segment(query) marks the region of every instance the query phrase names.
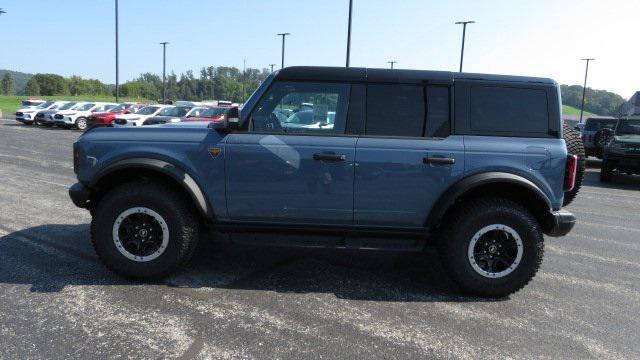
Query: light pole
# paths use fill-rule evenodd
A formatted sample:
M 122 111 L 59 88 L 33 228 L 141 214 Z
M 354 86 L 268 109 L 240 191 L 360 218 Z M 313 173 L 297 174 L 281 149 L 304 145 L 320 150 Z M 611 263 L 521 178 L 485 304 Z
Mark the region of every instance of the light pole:
M 474 21 L 464 21 L 460 22 L 457 22 L 454 24 L 463 25 L 462 43 L 461 50 L 460 63 L 459 72 L 462 72 L 464 54 L 465 42 L 466 28 L 467 24 L 472 24 L 476 22 Z
M 390 64 L 390 68 L 393 69 L 394 69 L 394 64 L 398 62 L 394 60 L 386 62 Z
M 166 104 L 166 46 L 169 42 L 163 42 L 159 43 L 163 46 L 163 77 L 162 88 L 163 104 Z
M 590 61 L 596 60 L 593 58 L 584 58 L 586 59 L 581 59 L 582 61 L 586 61 L 586 65 L 584 81 L 582 98 L 581 105 L 580 118 L 579 122 L 582 124 L 585 99 L 586 92 L 587 80 L 589 65 Z
M 271 68 L 271 72 L 275 71 L 274 70 L 274 66 L 277 64 L 269 64 L 270 68 Z
M 352 15 L 352 9 L 353 1 L 349 0 L 349 4 L 348 25 L 347 43 L 346 58 L 346 67 L 348 68 L 350 65 L 350 55 L 351 35 Z
M 246 59 L 243 59 L 243 69 L 242 88 L 242 102 L 246 101 L 245 100 L 245 91 L 246 73 Z
M 118 0 L 115 0 L 115 49 L 116 83 L 116 103 L 119 102 L 119 45 L 118 22 Z
M 281 68 L 284 68 L 284 64 L 285 48 L 285 37 L 292 34 L 288 33 L 280 33 L 276 35 L 283 37 L 282 38 L 282 47 L 281 64 Z

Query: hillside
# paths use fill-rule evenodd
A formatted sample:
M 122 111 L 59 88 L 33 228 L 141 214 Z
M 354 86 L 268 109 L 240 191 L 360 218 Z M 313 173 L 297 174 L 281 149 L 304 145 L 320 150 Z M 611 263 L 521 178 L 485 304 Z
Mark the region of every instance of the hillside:
M 563 107 L 562 111 L 564 115 L 579 115 L 580 113 L 580 109 L 567 105 L 563 105 Z M 594 115 L 594 114 L 585 110 L 583 115 Z
M 4 70 L 0 69 L 0 78 L 1 78 L 8 72 L 12 74 L 15 80 L 16 94 L 21 95 L 25 94 L 24 93 L 25 87 L 28 81 L 33 75 L 31 74 L 14 71 L 8 70 Z

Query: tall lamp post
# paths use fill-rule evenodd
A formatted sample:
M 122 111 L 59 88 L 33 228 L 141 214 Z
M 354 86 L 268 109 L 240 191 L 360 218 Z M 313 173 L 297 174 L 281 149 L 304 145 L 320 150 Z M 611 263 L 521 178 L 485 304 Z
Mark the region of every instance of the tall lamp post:
M 118 22 L 118 0 L 115 0 L 115 59 L 116 85 L 115 83 L 116 89 L 116 103 L 119 102 L 119 45 Z
M 163 46 L 163 77 L 162 88 L 163 104 L 166 104 L 166 46 L 169 42 L 163 42 L 159 43 Z
M 464 52 L 465 44 L 466 28 L 467 24 L 472 24 L 476 22 L 474 21 L 460 21 L 462 22 L 457 22 L 454 24 L 463 25 L 463 29 L 462 40 L 461 50 L 460 63 L 459 72 L 462 72 L 463 64 Z
M 390 64 L 390 68 L 393 69 L 394 69 L 394 64 L 398 62 L 394 60 L 386 62 Z
M 596 60 L 593 58 L 584 58 L 586 59 L 581 59 L 582 61 L 586 61 L 586 65 L 584 81 L 582 99 L 581 103 L 580 118 L 579 122 L 582 124 L 585 99 L 587 82 L 587 78 L 588 74 L 589 66 L 590 61 Z
M 351 35 L 352 15 L 352 9 L 353 1 L 349 0 L 349 4 L 348 23 L 347 46 L 346 55 L 346 67 L 348 68 L 350 65 L 350 55 Z
M 281 60 L 281 68 L 284 68 L 284 64 L 285 48 L 285 40 L 286 36 L 291 35 L 290 33 L 280 33 L 276 35 L 283 37 L 282 38 L 282 46 L 281 53 L 282 51 Z

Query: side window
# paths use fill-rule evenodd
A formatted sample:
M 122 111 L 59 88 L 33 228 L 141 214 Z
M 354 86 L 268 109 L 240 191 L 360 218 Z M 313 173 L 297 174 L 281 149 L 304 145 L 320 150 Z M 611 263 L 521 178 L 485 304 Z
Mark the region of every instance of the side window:
M 449 87 L 443 86 L 428 86 L 426 90 L 427 98 L 427 125 L 425 133 L 425 137 L 435 137 L 444 138 L 450 135 L 451 124 L 450 123 L 450 91 Z
M 318 134 L 343 134 L 345 129 L 350 88 L 350 84 L 330 83 L 288 82 L 276 82 L 256 107 L 251 116 L 251 125 L 250 132 Z
M 424 89 L 422 86 L 410 85 L 367 85 L 367 103 L 366 107 L 367 111 L 365 130 L 366 135 L 422 137 L 424 132 L 425 116 Z
M 546 92 L 541 89 L 532 89 L 512 87 L 484 86 L 472 86 L 470 90 L 469 109 L 470 130 L 475 131 L 497 133 L 547 134 L 549 127 L 549 116 L 547 108 L 547 101 Z

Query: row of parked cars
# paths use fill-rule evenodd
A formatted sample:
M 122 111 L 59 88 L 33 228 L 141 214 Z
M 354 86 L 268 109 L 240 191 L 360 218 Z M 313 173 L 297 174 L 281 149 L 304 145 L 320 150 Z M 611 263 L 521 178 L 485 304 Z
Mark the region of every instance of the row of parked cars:
M 584 145 L 585 155 L 596 157 L 602 160 L 600 179 L 603 182 L 610 182 L 616 173 L 623 173 L 631 175 L 636 174 L 640 174 L 640 117 L 634 116 L 626 118 L 600 117 L 594 117 L 588 118 L 582 123 L 575 126 L 576 130 L 579 131 Z
M 214 101 L 202 102 L 178 101 L 174 104 L 155 104 L 128 102 L 120 103 L 82 101 L 69 101 L 41 100 L 29 99 L 22 102 L 23 107 L 15 113 L 15 119 L 25 124 L 50 127 L 54 126 L 84 130 L 94 127 L 108 126 L 117 127 L 129 127 L 189 121 L 196 121 L 219 122 L 223 121 L 224 115 L 229 108 L 238 105 L 227 101 Z

